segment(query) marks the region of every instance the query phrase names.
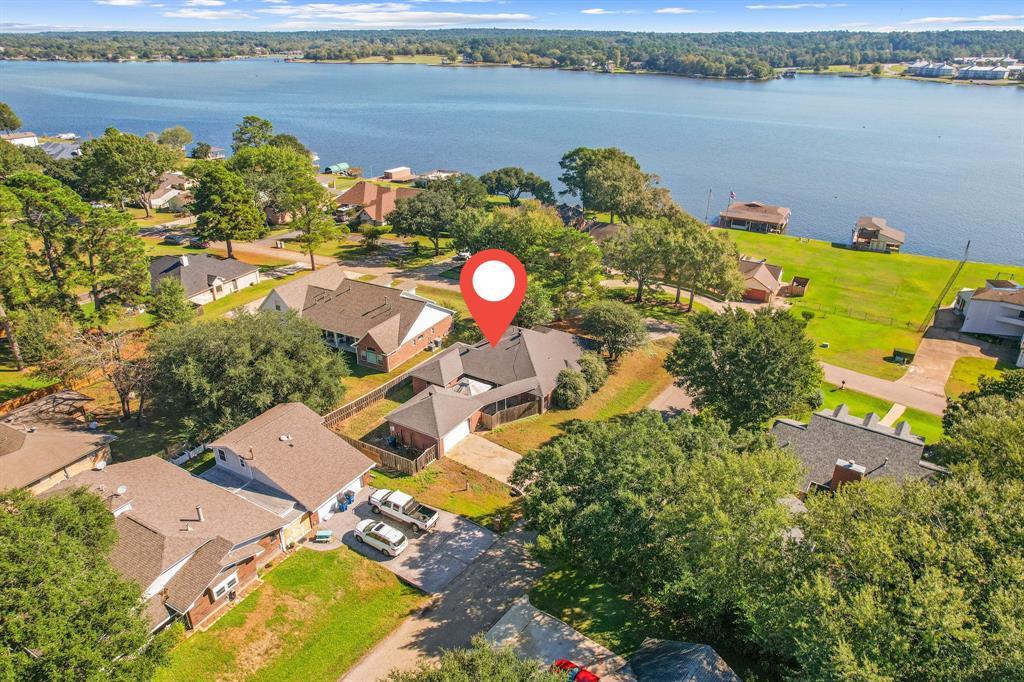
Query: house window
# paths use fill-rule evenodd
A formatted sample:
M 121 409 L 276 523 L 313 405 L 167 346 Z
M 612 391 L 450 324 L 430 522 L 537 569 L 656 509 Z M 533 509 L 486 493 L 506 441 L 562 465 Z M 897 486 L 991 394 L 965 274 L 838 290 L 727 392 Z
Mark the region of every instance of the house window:
M 238 582 L 237 573 L 232 573 L 228 578 L 215 585 L 211 590 L 215 599 L 219 598 L 228 590 L 234 587 Z
M 275 310 L 280 312 L 281 308 L 279 304 L 275 304 Z
M 226 456 L 224 451 L 222 450 L 217 450 L 218 454 L 221 461 L 226 461 Z
M 247 467 L 243 458 L 239 456 L 239 463 L 241 467 Z
M 1024 319 L 1024 310 L 1020 310 L 1018 314 L 1018 319 Z

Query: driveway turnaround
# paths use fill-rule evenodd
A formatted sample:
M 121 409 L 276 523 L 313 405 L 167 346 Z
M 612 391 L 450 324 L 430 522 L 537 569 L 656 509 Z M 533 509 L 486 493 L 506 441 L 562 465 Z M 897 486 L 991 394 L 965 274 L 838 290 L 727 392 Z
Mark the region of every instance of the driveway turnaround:
M 493 532 L 461 517 L 444 511 L 440 511 L 437 526 L 428 532 L 418 533 L 411 526 L 382 515 L 373 514 L 367 501 L 368 494 L 363 490 L 357 499 L 357 505 L 346 512 L 335 514 L 320 527 L 332 530 L 345 544 L 366 557 L 379 563 L 390 570 L 403 580 L 428 593 L 435 594 L 443 590 L 474 561 L 494 543 L 497 537 Z M 397 557 L 391 557 L 356 540 L 353 531 L 358 522 L 368 518 L 383 521 L 400 530 L 407 536 L 409 543 L 405 551 Z
M 508 483 L 514 467 L 521 458 L 520 454 L 475 434 L 471 434 L 466 437 L 445 456 L 453 460 L 493 478 L 503 483 Z
M 532 606 L 524 594 L 486 634 L 486 640 L 495 645 L 512 647 L 524 658 L 538 659 L 545 664 L 550 664 L 560 659 L 567 659 L 582 666 L 598 676 L 605 682 L 635 682 L 635 678 L 625 660 L 595 641 L 588 638 L 564 622 Z

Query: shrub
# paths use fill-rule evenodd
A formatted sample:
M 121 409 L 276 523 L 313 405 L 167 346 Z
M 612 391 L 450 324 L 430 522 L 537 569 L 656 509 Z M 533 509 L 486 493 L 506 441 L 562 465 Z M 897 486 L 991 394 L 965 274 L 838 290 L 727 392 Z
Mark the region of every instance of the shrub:
M 815 317 L 815 312 L 807 310 L 803 310 L 799 313 L 803 319 L 808 322 Z
M 607 379 L 608 375 L 608 369 L 603 359 L 595 353 L 589 352 L 585 352 L 581 357 L 579 361 L 580 371 L 584 377 L 591 391 L 596 392 L 603 386 Z
M 565 369 L 559 373 L 556 386 L 553 392 L 552 398 L 556 406 L 566 409 L 574 409 L 581 406 L 590 395 L 591 390 L 585 377 L 580 371 Z

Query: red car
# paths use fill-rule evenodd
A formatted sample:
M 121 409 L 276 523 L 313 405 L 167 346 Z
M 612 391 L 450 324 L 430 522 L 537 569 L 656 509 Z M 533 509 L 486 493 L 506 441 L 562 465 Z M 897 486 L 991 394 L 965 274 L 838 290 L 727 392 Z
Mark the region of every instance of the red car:
M 563 671 L 568 673 L 567 682 L 599 682 L 599 677 L 581 666 L 566 659 L 559 659 L 551 667 L 551 671 Z

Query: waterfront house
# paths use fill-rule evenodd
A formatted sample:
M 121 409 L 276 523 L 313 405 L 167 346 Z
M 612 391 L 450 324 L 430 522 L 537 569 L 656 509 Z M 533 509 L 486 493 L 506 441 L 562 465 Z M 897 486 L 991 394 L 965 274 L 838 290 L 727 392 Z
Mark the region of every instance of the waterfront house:
M 749 202 L 732 202 L 727 209 L 719 214 L 719 225 L 722 227 L 766 233 L 784 233 L 787 229 L 791 213 L 789 208 L 771 205 L 756 201 Z
M 184 174 L 176 171 L 170 171 L 163 174 L 160 178 L 160 183 L 158 187 L 150 196 L 150 202 L 151 208 L 156 209 L 164 208 L 173 212 L 180 212 L 185 210 L 192 197 L 187 189 L 192 183 Z
M 194 304 L 202 305 L 221 298 L 229 294 L 259 283 L 260 275 L 258 267 L 230 258 L 222 258 L 199 253 L 161 256 L 151 260 L 149 267 L 152 286 L 154 290 L 160 280 L 169 277 L 177 278 L 183 285 L 187 299 Z
M 13 133 L 8 133 L 0 134 L 0 139 L 4 140 L 17 146 L 35 147 L 39 145 L 38 136 L 32 132 L 15 132 Z
M 887 253 L 898 253 L 905 241 L 905 233 L 890 226 L 884 218 L 868 216 L 862 216 L 858 220 L 852 234 L 851 247 L 855 249 Z
M 393 370 L 421 351 L 438 347 L 451 328 L 454 312 L 410 291 L 346 278 L 340 267 L 334 266 L 274 289 L 261 306 L 262 310 L 294 310 L 302 317 L 311 321 L 323 331 L 325 342 L 334 348 L 355 354 L 358 364 L 383 371 Z
M 100 432 L 86 422 L 85 405 L 93 399 L 75 391 L 63 390 L 21 406 L 0 418 L 0 489 L 23 488 L 38 494 L 84 471 L 106 465 L 110 460 L 110 444 L 116 437 Z
M 47 155 L 56 160 L 71 160 L 81 155 L 81 141 L 73 140 L 74 141 L 58 142 L 49 141 L 40 143 L 39 146 Z
M 957 73 L 957 67 L 941 62 L 929 62 L 925 60 L 920 60 L 907 66 L 905 73 L 908 75 L 933 78 L 953 78 Z
M 910 425 L 904 420 L 891 427 L 882 425 L 878 416 L 872 412 L 863 418 L 850 415 L 846 404 L 841 404 L 833 410 L 826 409 L 813 413 L 807 424 L 789 419 L 776 419 L 771 431 L 780 448 L 791 450 L 807 472 L 799 492 L 805 494 L 823 490 L 836 491 L 840 485 L 870 477 L 887 477 L 901 481 L 931 478 L 945 469 L 922 459 L 925 442 L 923 438 L 912 434 Z
M 395 208 L 398 200 L 416 196 L 421 190 L 403 187 L 386 187 L 365 181 L 360 181 L 339 196 L 335 200 L 339 211 L 345 212 L 357 210 L 357 218 L 360 223 L 369 223 L 380 226 L 387 224 L 387 218 Z
M 234 492 L 250 502 L 274 513 L 282 520 L 281 537 L 286 548 L 316 530 L 319 524 L 333 515 L 348 494 L 355 495 L 365 486 L 374 463 L 337 434 L 326 427 L 321 416 L 301 402 L 279 404 L 217 439 L 209 445 L 214 454 L 215 466 L 201 475 L 205 480 Z
M 401 166 L 396 168 L 386 169 L 383 173 L 383 179 L 394 182 L 408 182 L 414 180 L 415 176 L 409 167 Z
M 547 411 L 551 406 L 551 397 L 562 369 L 579 369 L 579 359 L 583 352 L 582 341 L 571 334 L 546 328 L 526 329 L 513 326 L 509 328 L 494 348 L 485 340 L 472 345 L 458 343 L 410 371 L 414 397 L 385 416 L 390 434 L 399 444 L 420 451 L 436 445 L 438 456 L 442 456 L 479 427 L 489 429 L 504 423 Z
M 981 80 L 1004 80 L 1008 78 L 1010 71 L 1007 67 L 1001 66 L 989 66 L 973 65 L 965 68 L 960 69 L 956 76 L 957 79 Z
M 1003 337 L 1016 340 L 1024 336 L 1024 287 L 1013 280 L 1005 279 L 988 279 L 983 288 L 959 290 L 952 310 L 963 318 L 960 332 Z
M 767 263 L 765 259 L 759 260 L 745 257 L 741 257 L 738 264 L 740 272 L 744 280 L 744 288 L 743 298 L 748 300 L 766 303 L 770 303 L 780 293 L 784 286 L 782 279 L 783 273 L 783 267 Z

